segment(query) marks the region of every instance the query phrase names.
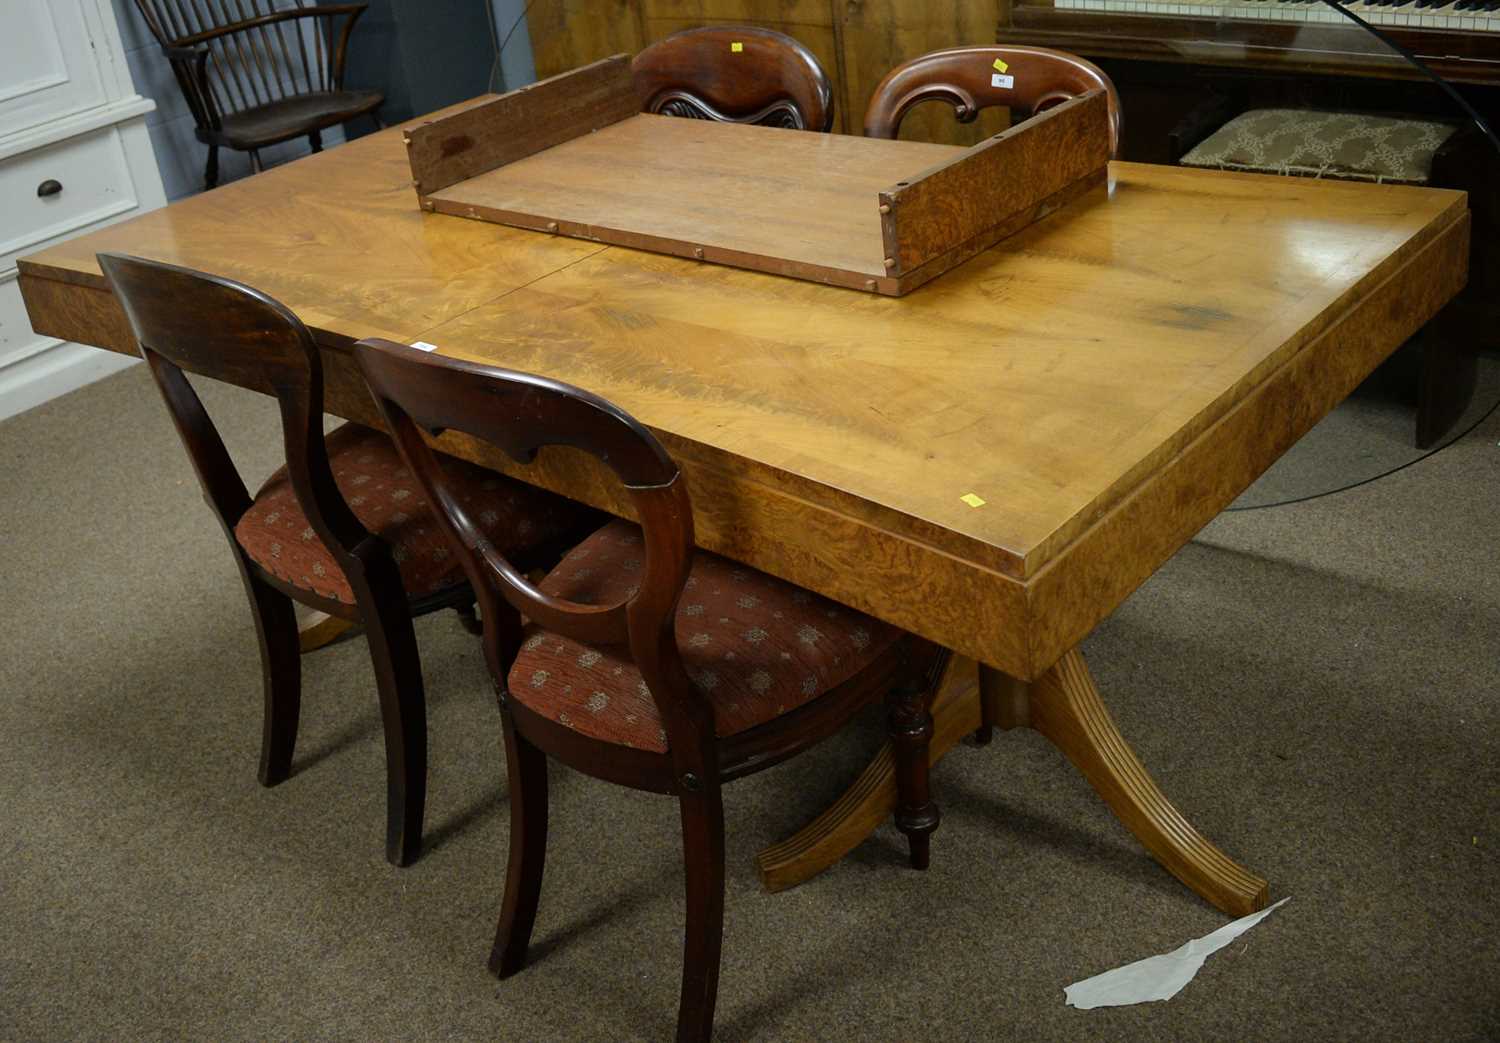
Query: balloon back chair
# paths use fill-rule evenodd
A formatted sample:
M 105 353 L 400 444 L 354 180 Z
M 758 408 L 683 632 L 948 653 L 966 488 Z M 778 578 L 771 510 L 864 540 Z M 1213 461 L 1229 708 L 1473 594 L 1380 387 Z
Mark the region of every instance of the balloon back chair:
M 718 26 L 679 31 L 643 49 L 632 61 L 633 78 L 645 112 L 693 118 L 827 132 L 833 123 L 832 83 L 812 53 L 796 39 L 771 30 L 746 26 Z
M 829 735 L 869 702 L 887 695 L 898 750 L 899 826 L 908 834 L 912 864 L 925 868 L 929 838 L 939 819 L 927 786 L 930 690 L 941 654 L 925 642 L 789 584 L 694 547 L 693 512 L 683 476 L 660 442 L 631 416 L 594 394 L 545 378 L 431 355 L 400 345 L 371 339 L 356 345 L 356 355 L 392 431 L 470 577 L 484 618 L 484 649 L 500 704 L 507 756 L 511 811 L 508 875 L 490 967 L 502 979 L 522 970 L 538 906 L 548 822 L 547 757 L 609 782 L 672 796 L 679 802 L 685 862 L 687 918 L 677 1039 L 708 1039 L 717 993 L 724 900 L 723 783 L 778 764 Z M 615 520 L 578 545 L 535 587 L 484 534 L 448 485 L 422 432 L 462 430 L 526 463 L 544 445 L 570 445 L 601 460 L 622 485 L 640 526 Z
M 1017 46 L 968 46 L 935 51 L 907 62 L 888 73 L 876 88 L 865 113 L 864 132 L 868 137 L 895 138 L 905 115 L 917 104 L 936 100 L 951 103 L 960 122 L 971 122 L 984 107 L 1003 106 L 1028 117 L 1095 88 L 1107 93 L 1112 158 L 1118 155 L 1121 129 L 1121 111 L 1117 91 L 1107 75 L 1094 64 L 1078 56 L 1046 48 Z
M 263 664 L 264 714 L 259 780 L 270 787 L 289 777 L 300 712 L 299 636 L 292 600 L 364 626 L 370 649 L 384 731 L 387 779 L 386 858 L 395 865 L 408 865 L 420 853 L 427 761 L 424 690 L 411 616 L 445 607 L 471 610 L 474 596 L 433 523 L 433 508 L 420 494 L 387 435 L 351 422 L 324 436 L 322 358 L 307 328 L 285 306 L 249 286 L 185 268 L 118 254 L 101 254 L 98 261 L 121 304 L 203 488 L 204 496 L 228 537 L 254 614 Z M 600 522 L 592 510 L 447 457 L 442 464 L 450 489 L 492 539 L 529 566 L 543 566 Z M 279 403 L 286 462 L 252 498 L 201 401 L 183 371 L 205 372 L 273 394 Z

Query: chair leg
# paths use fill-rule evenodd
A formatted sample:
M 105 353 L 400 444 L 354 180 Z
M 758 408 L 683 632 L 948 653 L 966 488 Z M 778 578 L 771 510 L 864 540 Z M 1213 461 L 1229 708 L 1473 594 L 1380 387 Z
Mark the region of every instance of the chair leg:
M 218 154 L 218 145 L 209 145 L 205 173 L 205 190 L 210 190 L 216 187 L 219 175 Z
M 377 131 L 384 129 L 384 124 L 379 115 L 377 110 L 372 110 L 369 114 L 374 124 Z
M 994 731 L 997 721 L 993 701 L 986 698 L 983 690 L 981 688 L 980 697 L 980 724 L 973 734 L 976 745 L 988 745 L 992 740 Z
M 321 135 L 320 131 L 315 130 L 309 133 L 310 148 L 312 153 L 317 153 L 321 152 L 323 148 Z
M 252 172 L 257 173 L 264 171 L 263 164 L 258 149 L 250 149 L 249 152 L 252 168 Z
M 1473 399 L 1477 385 L 1478 352 L 1475 346 L 1480 339 L 1472 325 L 1464 322 L 1459 308 L 1450 304 L 1431 321 L 1423 332 L 1414 442 L 1418 450 L 1430 449 L 1454 428 Z
M 396 578 L 393 589 L 381 585 L 386 596 L 371 595 L 360 599 L 377 685 L 384 731 L 387 773 L 387 821 L 386 858 L 392 865 L 409 866 L 420 854 L 427 768 L 425 698 L 419 656 L 407 602 Z
M 538 906 L 545 860 L 548 812 L 548 790 L 545 755 L 516 732 L 512 718 L 502 705 L 511 809 L 509 858 L 503 906 L 488 967 L 499 978 L 506 978 L 523 968 Z
M 455 611 L 459 617 L 462 626 L 469 633 L 475 635 L 483 635 L 483 624 L 477 616 L 475 604 L 470 604 L 465 606 L 455 606 Z
M 908 839 L 911 866 L 922 871 L 929 867 L 930 837 L 940 822 L 940 811 L 930 795 L 930 769 L 929 744 L 932 736 L 933 722 L 927 703 L 924 685 L 906 682 L 891 692 L 888 704 L 888 726 L 894 750 L 898 797 L 894 821 Z
M 264 689 L 263 730 L 258 778 L 262 785 L 269 787 L 284 781 L 289 776 L 300 716 L 300 650 L 297 622 L 292 601 L 280 592 L 245 573 L 245 585 L 249 594 L 261 652 Z
M 711 1038 L 721 960 L 725 875 L 723 808 L 718 782 L 705 785 L 702 791 L 680 797 L 686 877 L 686 920 L 682 986 L 676 1037 L 677 1043 L 698 1043 Z

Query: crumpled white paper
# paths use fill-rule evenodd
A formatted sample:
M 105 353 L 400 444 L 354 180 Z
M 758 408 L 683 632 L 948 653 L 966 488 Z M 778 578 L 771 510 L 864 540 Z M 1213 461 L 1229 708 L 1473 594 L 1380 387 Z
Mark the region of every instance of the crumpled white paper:
M 1150 957 L 1100 974 L 1065 987 L 1066 1003 L 1080 1009 L 1124 1005 L 1170 999 L 1190 982 L 1210 955 L 1232 942 L 1290 899 L 1284 898 L 1267 908 L 1234 921 L 1203 937 L 1189 941 L 1174 951 Z

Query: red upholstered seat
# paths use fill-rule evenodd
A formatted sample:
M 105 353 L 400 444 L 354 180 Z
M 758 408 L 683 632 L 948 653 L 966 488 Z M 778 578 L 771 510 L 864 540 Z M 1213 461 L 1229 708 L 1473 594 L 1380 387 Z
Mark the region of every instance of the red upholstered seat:
M 432 509 L 418 484 L 411 477 L 393 442 L 383 433 L 351 422 L 326 435 L 327 452 L 336 483 L 360 522 L 390 546 L 408 596 L 417 599 L 463 580 L 462 570 L 433 521 Z M 255 562 L 282 581 L 344 603 L 354 604 L 352 588 L 330 552 L 308 524 L 284 468 L 272 475 L 235 527 L 235 538 Z M 524 557 L 528 551 L 585 529 L 592 511 L 565 499 L 462 461 L 444 456 L 444 468 L 452 477 L 454 493 L 474 520 L 507 556 Z
M 700 550 L 696 554 L 675 617 L 677 640 L 690 680 L 711 702 L 719 737 L 736 734 L 798 707 L 854 676 L 902 636 L 900 630 L 752 569 Z M 657 709 L 626 649 L 591 646 L 537 627 L 530 633 L 508 676 L 509 694 L 532 710 L 587 736 L 644 750 L 663 751 L 668 747 Z M 641 575 L 645 550 L 638 527 L 616 520 L 571 550 L 538 586 L 549 595 L 587 604 L 614 604 L 632 595 Z

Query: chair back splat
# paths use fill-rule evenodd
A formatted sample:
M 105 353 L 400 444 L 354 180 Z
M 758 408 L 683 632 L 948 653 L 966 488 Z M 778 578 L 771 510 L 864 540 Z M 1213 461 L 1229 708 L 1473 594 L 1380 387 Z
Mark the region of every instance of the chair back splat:
M 1100 68 L 1083 58 L 1062 51 L 1026 46 L 968 46 L 935 51 L 911 60 L 888 73 L 874 91 L 864 117 L 864 132 L 867 137 L 895 138 L 905 114 L 922 102 L 938 100 L 952 104 L 958 122 L 972 122 L 982 108 L 997 106 L 1013 108 L 1029 116 L 1093 89 L 1105 89 L 1109 107 L 1111 155 L 1118 156 L 1121 127 L 1120 101 L 1114 85 Z
M 679 31 L 645 48 L 632 60 L 632 74 L 645 112 L 675 116 L 827 132 L 833 123 L 833 99 L 831 82 L 813 54 L 797 40 L 775 31 L 749 26 L 720 26 Z

